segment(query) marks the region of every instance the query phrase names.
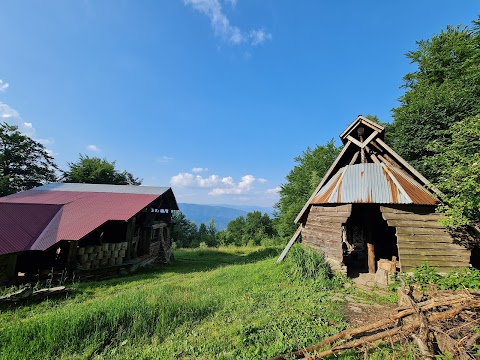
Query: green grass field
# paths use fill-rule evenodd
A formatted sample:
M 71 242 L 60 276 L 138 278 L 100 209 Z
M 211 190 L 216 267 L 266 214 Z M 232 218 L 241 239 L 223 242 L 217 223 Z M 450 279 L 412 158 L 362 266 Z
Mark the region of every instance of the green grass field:
M 203 359 L 264 359 L 316 343 L 325 336 L 336 333 L 348 326 L 343 317 L 341 302 L 331 300 L 335 294 L 344 291 L 339 281 L 302 279 L 291 271 L 291 263 L 287 261 L 279 265 L 274 262 L 280 249 L 259 247 L 181 250 L 175 252 L 175 263 L 169 266 L 152 268 L 136 274 L 99 282 L 80 282 L 72 287 L 72 292 L 63 299 L 48 300 L 41 303 L 0 309 L 0 359 Z M 355 355 L 351 353 L 343 356 L 352 359 Z

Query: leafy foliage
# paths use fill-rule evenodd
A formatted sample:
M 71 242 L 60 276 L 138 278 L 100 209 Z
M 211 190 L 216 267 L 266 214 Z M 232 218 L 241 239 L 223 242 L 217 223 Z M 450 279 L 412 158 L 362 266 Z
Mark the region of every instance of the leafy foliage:
M 437 182 L 439 189 L 446 194 L 445 205 L 440 209 L 448 215 L 445 224 L 452 229 L 464 225 L 478 225 L 480 221 L 480 114 L 460 121 L 452 126 L 449 130 L 449 135 L 452 139 L 451 144 L 447 144 L 440 139 L 433 142 L 429 148 L 436 153 L 428 159 L 428 163 L 439 175 Z
M 19 132 L 17 127 L 5 123 L 0 123 L 0 196 L 4 196 L 45 184 L 56 181 L 56 176 L 55 171 L 57 168 L 53 161 L 53 157 L 50 155 L 42 144 Z
M 235 245 L 239 246 L 244 245 L 258 245 L 263 244 L 266 240 L 274 238 L 277 234 L 274 228 L 272 220 L 267 213 L 262 214 L 260 211 L 254 211 L 247 213 L 246 217 L 240 216 L 228 223 L 226 230 L 219 232 L 218 237 L 221 245 Z
M 199 240 L 198 231 L 197 225 L 193 222 L 187 219 L 184 214 L 180 211 L 174 211 L 172 217 L 172 221 L 174 225 L 172 233 L 172 238 L 175 243 L 177 248 L 183 248 L 198 247 L 200 242 Z
M 340 149 L 335 146 L 332 138 L 326 145 L 319 145 L 313 150 L 309 147 L 299 156 L 294 159 L 297 164 L 286 177 L 287 182 L 281 186 L 280 195 L 280 199 L 275 206 L 278 211 L 275 218 L 277 232 L 283 237 L 290 237 L 295 231 L 295 227 L 294 220 L 338 155 Z
M 414 51 L 409 52 L 407 56 L 417 67 L 416 71 L 405 75 L 403 87 L 407 90 L 400 99 L 401 105 L 393 110 L 395 134 L 394 147 L 401 155 L 431 181 L 436 182 L 439 176 L 436 170 L 429 165 L 427 158 L 434 154 L 431 147 L 432 143 L 439 139 L 448 145 L 451 140 L 450 126 L 468 117 L 474 116 L 480 113 L 480 41 L 479 22 L 473 22 L 477 25 L 472 28 L 456 26 L 448 26 L 446 30 L 441 32 L 430 39 L 417 42 L 418 48 Z
M 104 184 L 127 185 L 141 185 L 141 179 L 135 177 L 130 173 L 126 171 L 120 172 L 115 168 L 116 162 L 109 162 L 105 159 L 101 159 L 97 157 L 91 157 L 84 155 L 80 155 L 79 160 L 73 163 L 68 163 L 69 169 L 68 171 L 64 171 L 64 176 L 63 181 L 71 183 L 89 183 Z

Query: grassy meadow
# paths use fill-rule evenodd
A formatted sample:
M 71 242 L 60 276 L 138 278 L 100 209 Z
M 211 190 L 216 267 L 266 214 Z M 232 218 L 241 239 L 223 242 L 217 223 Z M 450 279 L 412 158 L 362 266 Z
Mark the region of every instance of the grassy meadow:
M 324 275 L 314 278 L 310 270 L 315 263 L 292 266 L 293 257 L 278 266 L 275 261 L 280 249 L 261 247 L 233 248 L 177 250 L 173 265 L 147 269 L 135 274 L 98 282 L 80 282 L 72 286 L 72 291 L 65 298 L 48 300 L 40 303 L 0 309 L 0 359 L 255 359 L 264 359 L 316 343 L 324 337 L 346 328 L 347 324 L 342 313 L 341 294 L 346 292 L 338 278 Z M 347 353 L 340 358 L 355 359 L 354 353 Z

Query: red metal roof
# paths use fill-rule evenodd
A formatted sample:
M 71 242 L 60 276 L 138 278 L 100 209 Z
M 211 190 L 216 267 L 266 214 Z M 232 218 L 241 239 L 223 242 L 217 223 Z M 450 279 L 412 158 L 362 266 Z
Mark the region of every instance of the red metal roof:
M 79 240 L 109 220 L 120 220 L 126 221 L 146 207 L 161 195 L 155 194 L 139 194 L 65 191 L 49 191 L 32 189 L 2 198 L 0 198 L 0 255 L 10 253 L 28 250 L 45 250 L 61 240 Z

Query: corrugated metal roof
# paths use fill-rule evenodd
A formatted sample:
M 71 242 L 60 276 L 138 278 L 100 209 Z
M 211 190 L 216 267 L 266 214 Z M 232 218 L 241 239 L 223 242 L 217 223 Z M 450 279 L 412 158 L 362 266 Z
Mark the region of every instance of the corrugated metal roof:
M 61 208 L 61 205 L 9 203 L 0 204 L 0 255 L 29 250 Z
M 75 185 L 92 185 L 90 184 L 61 184 L 69 186 L 56 186 L 49 185 L 0 198 L 0 255 L 29 250 L 45 250 L 61 240 L 79 240 L 106 222 L 111 220 L 126 221 L 164 194 L 172 209 L 179 209 L 173 194 L 170 188 L 161 188 L 147 187 L 140 189 L 136 186 L 123 186 L 118 187 L 114 185 L 99 186 L 95 185 L 84 187 Z M 72 191 L 76 188 L 89 189 L 89 191 Z M 126 187 L 133 192 L 126 192 Z M 69 189 L 64 191 L 59 189 Z
M 387 166 L 386 164 L 366 163 L 349 165 L 342 168 L 321 188 L 316 196 L 312 199 L 311 204 L 339 203 L 368 203 L 391 204 L 425 204 L 434 205 L 439 202 L 425 189 L 412 178 L 403 171 L 397 168 Z
M 161 195 L 171 188 L 167 187 L 140 186 L 130 185 L 121 185 L 99 184 L 73 183 L 51 183 L 31 190 L 67 191 L 80 192 L 96 192 L 117 193 L 140 194 L 144 194 Z

